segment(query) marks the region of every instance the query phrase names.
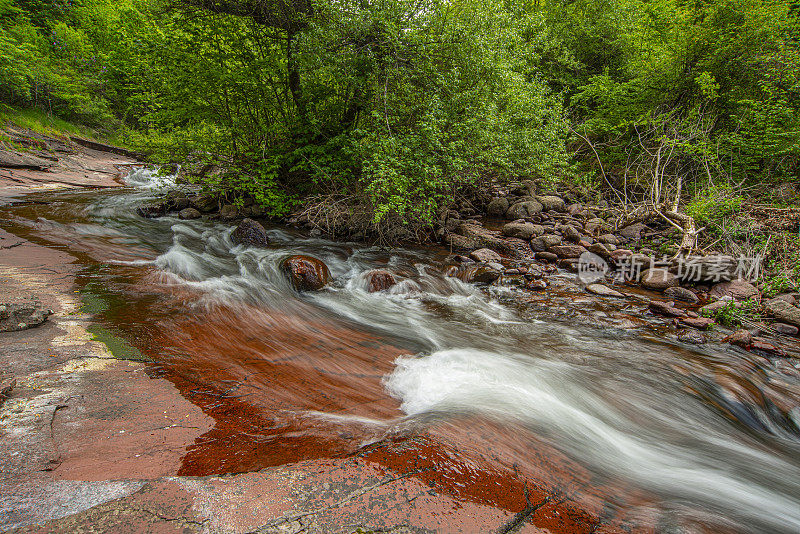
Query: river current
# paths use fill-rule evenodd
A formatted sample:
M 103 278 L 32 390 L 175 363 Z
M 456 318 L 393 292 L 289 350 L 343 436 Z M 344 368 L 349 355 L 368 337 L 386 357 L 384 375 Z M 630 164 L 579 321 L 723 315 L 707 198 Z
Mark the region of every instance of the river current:
M 185 395 L 215 418 L 217 427 L 188 451 L 180 474 L 193 475 L 246 471 L 300 460 L 350 455 L 388 439 L 413 439 L 422 435 L 457 453 L 442 470 L 463 498 L 493 499 L 470 491 L 484 472 L 512 474 L 561 491 L 575 483 L 596 485 L 607 507 L 623 507 L 657 531 L 800 532 L 800 384 L 776 372 L 769 360 L 714 346 L 697 349 L 631 331 L 621 332 L 532 316 L 514 305 L 510 288 L 478 288 L 442 274 L 448 251 L 435 249 L 386 249 L 314 238 L 285 227 L 268 227 L 269 248 L 237 246 L 229 238 L 234 225 L 211 220 L 146 219 L 135 215 L 135 207 L 173 184 L 172 179 L 141 168 L 127 177 L 127 188 L 107 191 L 48 193 L 2 209 L 8 230 L 76 255 L 81 265 L 80 290 L 87 309 L 96 315 L 100 336 L 119 337 L 127 348 L 125 356 L 151 361 L 153 373 L 174 381 Z M 326 262 L 334 281 L 320 292 L 296 293 L 277 267 L 289 254 L 308 254 Z M 390 270 L 400 282 L 388 291 L 368 293 L 365 274 L 375 268 Z M 503 506 L 503 476 L 497 479 L 495 505 Z

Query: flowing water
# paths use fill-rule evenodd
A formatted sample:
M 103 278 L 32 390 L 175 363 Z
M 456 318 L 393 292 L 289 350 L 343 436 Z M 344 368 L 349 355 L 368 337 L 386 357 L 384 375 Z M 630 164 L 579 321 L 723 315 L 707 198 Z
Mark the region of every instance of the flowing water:
M 230 225 L 208 220 L 146 219 L 136 216 L 135 207 L 172 182 L 143 169 L 131 173 L 125 190 L 53 194 L 3 209 L 7 229 L 41 243 L 70 250 L 81 261 L 80 290 L 88 309 L 96 314 L 101 334 L 119 336 L 134 348 L 130 353 L 151 360 L 153 372 L 169 379 L 216 420 L 216 427 L 188 450 L 180 474 L 195 475 L 245 471 L 307 459 L 339 457 L 372 450 L 387 441 L 416 443 L 416 454 L 434 466 L 438 484 L 458 496 L 518 511 L 526 505 L 516 485 L 523 478 L 545 492 L 558 492 L 585 504 L 600 502 L 606 516 L 612 508 L 652 530 L 670 532 L 696 528 L 705 531 L 800 532 L 800 383 L 779 373 L 768 360 L 716 347 L 692 350 L 641 332 L 617 332 L 534 317 L 514 304 L 507 289 L 479 289 L 442 274 L 446 253 L 439 250 L 392 250 L 311 238 L 285 227 L 269 227 L 270 246 L 264 249 L 233 245 Z M 335 281 L 323 291 L 299 294 L 292 290 L 277 266 L 284 257 L 299 253 L 315 256 L 328 264 Z M 375 268 L 391 270 L 400 282 L 387 292 L 368 293 L 364 274 Z M 394 468 L 408 459 L 386 452 L 376 460 Z

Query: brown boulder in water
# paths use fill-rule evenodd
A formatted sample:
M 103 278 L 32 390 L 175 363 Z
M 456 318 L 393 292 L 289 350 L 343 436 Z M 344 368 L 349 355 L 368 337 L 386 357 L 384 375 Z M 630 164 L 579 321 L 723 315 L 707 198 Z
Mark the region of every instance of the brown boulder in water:
M 269 243 L 265 228 L 258 222 L 248 218 L 241 220 L 241 222 L 230 236 L 234 243 L 255 246 L 265 246 Z
M 331 277 L 330 272 L 326 264 L 317 258 L 303 255 L 294 255 L 285 259 L 281 264 L 281 270 L 285 273 L 293 287 L 299 291 L 317 290 L 323 287 L 329 282 Z
M 393 274 L 385 270 L 373 270 L 366 274 L 367 289 L 370 293 L 383 291 L 388 289 L 397 283 Z
M 499 278 L 502 273 L 496 266 L 484 263 L 478 264 L 469 264 L 464 266 L 463 270 L 459 270 L 457 277 L 465 283 L 486 284 L 490 284 Z

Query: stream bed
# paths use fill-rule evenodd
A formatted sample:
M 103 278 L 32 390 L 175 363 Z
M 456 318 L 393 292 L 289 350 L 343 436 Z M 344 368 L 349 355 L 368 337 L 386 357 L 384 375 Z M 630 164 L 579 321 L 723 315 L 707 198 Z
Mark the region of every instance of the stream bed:
M 519 512 L 541 498 L 575 501 L 589 515 L 605 518 L 609 531 L 800 532 L 800 385 L 760 357 L 711 345 L 696 349 L 631 330 L 600 328 L 525 313 L 508 288 L 478 288 L 443 274 L 448 251 L 439 248 L 389 249 L 313 238 L 287 227 L 268 227 L 269 248 L 237 246 L 229 238 L 234 225 L 212 220 L 144 219 L 134 209 L 174 182 L 141 168 L 126 178 L 128 187 L 116 190 L 41 193 L 1 209 L 6 230 L 41 244 L 67 250 L 80 260 L 79 290 L 86 309 L 96 316 L 95 336 L 108 342 L 117 357 L 147 360 L 152 376 L 163 376 L 214 419 L 217 425 L 187 450 L 178 475 L 193 476 L 245 472 L 304 460 L 366 454 L 387 467 L 421 466 L 419 477 L 457 497 Z M 334 281 L 322 291 L 297 293 L 278 268 L 282 258 L 303 253 L 325 261 Z M 365 274 L 374 269 L 389 269 L 400 282 L 385 292 L 368 293 Z M 577 531 L 562 521 L 561 532 Z M 581 524 L 580 512 L 570 520 Z

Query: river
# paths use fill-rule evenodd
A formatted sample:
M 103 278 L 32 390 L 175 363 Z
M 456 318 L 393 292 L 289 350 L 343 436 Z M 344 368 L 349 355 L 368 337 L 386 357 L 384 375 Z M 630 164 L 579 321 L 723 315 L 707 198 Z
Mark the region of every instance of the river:
M 6 229 L 48 246 L 65 248 L 80 259 L 79 287 L 84 304 L 97 318 L 97 336 L 123 340 L 118 356 L 148 360 L 153 375 L 166 377 L 217 421 L 214 429 L 187 450 L 179 475 L 237 473 L 313 458 L 338 457 L 368 452 L 390 469 L 413 460 L 396 452 L 380 452 L 381 443 L 407 443 L 415 460 L 434 468 L 421 476 L 463 499 L 490 503 L 517 512 L 537 495 L 559 495 L 611 516 L 621 532 L 628 523 L 665 532 L 800 532 L 800 385 L 775 371 L 768 360 L 715 346 L 693 349 L 652 335 L 574 324 L 525 312 L 508 288 L 478 288 L 442 274 L 448 251 L 433 248 L 392 250 L 314 238 L 285 227 L 268 227 L 270 247 L 255 248 L 232 244 L 232 225 L 210 220 L 146 219 L 135 215 L 135 207 L 173 182 L 141 168 L 126 178 L 129 187 L 113 190 L 37 194 L 2 209 Z M 277 266 L 289 254 L 308 254 L 326 262 L 335 280 L 324 290 L 299 294 L 292 289 Z M 386 292 L 368 293 L 364 274 L 375 268 L 391 270 L 400 282 Z

